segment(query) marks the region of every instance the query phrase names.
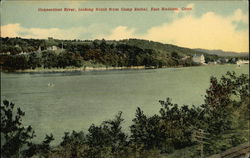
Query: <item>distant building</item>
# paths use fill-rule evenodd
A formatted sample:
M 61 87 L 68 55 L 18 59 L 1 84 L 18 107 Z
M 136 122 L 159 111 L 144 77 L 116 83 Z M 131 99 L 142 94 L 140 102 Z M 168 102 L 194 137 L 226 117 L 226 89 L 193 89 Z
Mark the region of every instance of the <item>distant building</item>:
M 195 54 L 192 58 L 193 62 L 203 64 L 205 64 L 205 58 L 203 54 L 201 55 L 197 55 Z
M 27 55 L 29 53 L 25 52 L 21 51 L 23 52 L 19 53 L 19 55 Z
M 210 61 L 212 62 L 208 62 L 208 64 L 213 64 L 211 65 L 215 64 L 214 65 L 218 63 L 215 61 Z
M 190 58 L 190 56 L 185 56 L 180 59 L 182 60 L 186 60 Z
M 216 62 L 219 64 L 222 64 L 222 59 L 220 58 L 218 59 L 217 60 Z
M 60 49 L 56 46 L 50 46 L 52 47 L 48 47 L 47 50 L 53 50 L 54 51 Z
M 8 52 L 2 52 L 4 53 L 0 53 L 0 55 L 10 55 L 12 53 Z
M 48 47 L 44 45 L 39 45 L 37 51 L 38 52 L 40 52 L 48 50 L 52 50 L 53 49 L 52 46 L 48 46 Z M 55 48 L 54 47 L 54 49 L 55 49 Z
M 249 64 L 249 60 L 239 60 L 235 63 L 239 66 L 243 64 Z

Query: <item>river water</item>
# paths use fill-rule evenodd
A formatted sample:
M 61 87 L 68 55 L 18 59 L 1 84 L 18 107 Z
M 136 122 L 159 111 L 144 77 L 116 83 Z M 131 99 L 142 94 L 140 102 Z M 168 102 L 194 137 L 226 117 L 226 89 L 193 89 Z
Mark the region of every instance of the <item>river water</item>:
M 226 73 L 226 71 L 234 71 L 238 74 L 244 73 L 248 75 L 249 69 L 247 64 L 237 68 L 236 65 L 215 65 L 213 66 L 207 66 L 176 68 L 155 69 L 147 70 L 117 70 L 103 71 L 81 72 L 49 73 L 1 73 L 1 99 L 7 99 L 13 102 L 23 110 L 26 114 L 23 120 L 24 125 L 31 125 L 34 129 L 37 136 L 35 141 L 40 141 L 44 138 L 45 134 L 53 133 L 56 139 L 55 142 L 60 142 L 64 132 L 74 130 L 78 131 L 80 130 L 87 131 L 88 127 L 93 123 L 98 124 L 105 120 L 112 119 L 119 111 L 123 112 L 124 121 L 123 126 L 125 131 L 129 131 L 129 126 L 134 117 L 136 108 L 140 106 L 146 114 L 150 115 L 158 113 L 160 107 L 159 100 L 163 100 L 167 97 L 170 97 L 174 103 L 192 105 L 199 105 L 203 103 L 205 91 L 209 86 L 209 80 L 212 75 L 218 77 Z M 55 86 L 48 86 L 48 83 L 53 83 Z

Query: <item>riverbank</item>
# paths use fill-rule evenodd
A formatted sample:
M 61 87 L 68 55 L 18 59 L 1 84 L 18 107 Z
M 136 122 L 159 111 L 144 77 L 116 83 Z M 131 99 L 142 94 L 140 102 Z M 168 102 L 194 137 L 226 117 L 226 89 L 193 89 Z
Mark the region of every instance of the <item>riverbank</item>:
M 137 66 L 133 66 L 129 67 L 78 67 L 80 68 L 75 67 L 59 68 L 53 68 L 49 69 L 41 68 L 32 69 L 16 70 L 0 70 L 3 72 L 18 72 L 22 73 L 27 72 L 25 73 L 38 72 L 67 72 L 84 71 L 97 71 L 114 70 L 122 70 L 139 69 L 154 69 L 154 67 Z
M 52 69 L 45 68 L 41 68 L 41 67 L 33 69 L 15 70 L 6 69 L 2 69 L 1 72 L 5 72 L 6 73 L 10 72 L 21 73 L 32 73 L 39 72 L 43 73 L 52 72 L 50 73 L 57 72 L 79 72 L 94 71 L 98 71 L 115 70 L 135 70 L 152 69 L 159 69 L 159 68 L 152 66 L 148 67 L 144 66 L 139 66 L 121 67 L 114 67 L 96 66 L 85 66 L 81 67 L 75 67 L 57 68 L 50 68 Z M 183 66 L 179 66 L 171 67 L 164 66 L 160 68 L 183 68 Z M 202 65 L 196 65 L 199 66 L 213 66 L 218 64 L 204 64 Z M 186 66 L 189 67 L 194 67 L 192 66 Z

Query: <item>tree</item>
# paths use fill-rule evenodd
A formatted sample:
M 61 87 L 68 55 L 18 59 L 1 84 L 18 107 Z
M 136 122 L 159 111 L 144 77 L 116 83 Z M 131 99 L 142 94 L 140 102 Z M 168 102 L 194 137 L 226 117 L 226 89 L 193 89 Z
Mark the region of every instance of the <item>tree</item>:
M 14 109 L 15 105 L 6 100 L 4 100 L 0 110 L 1 110 L 1 140 L 1 157 L 4 158 L 10 158 L 16 156 L 18 156 L 23 147 L 29 143 L 31 139 L 35 136 L 31 126 L 25 127 L 23 126 L 22 122 L 22 118 L 25 114 L 20 108 Z
M 114 154 L 116 154 L 122 151 L 123 149 L 127 144 L 127 136 L 122 130 L 121 123 L 125 120 L 122 117 L 122 112 L 119 112 L 115 117 L 115 119 L 106 121 L 103 122 L 104 129 L 108 129 L 107 133 L 111 139 L 111 152 Z
M 8 56 L 5 61 L 3 65 L 4 66 L 10 69 L 14 70 L 23 69 L 27 69 L 29 67 L 28 62 L 27 56 L 23 55 L 16 55 L 14 56 Z
M 56 56 L 55 52 L 51 51 L 46 51 L 42 52 L 42 59 L 43 67 L 46 68 L 50 68 L 48 69 L 55 67 L 57 67 L 58 63 L 57 54 Z
M 25 157 L 31 157 L 34 155 L 38 154 L 43 155 L 47 155 L 51 150 L 50 144 L 54 139 L 52 134 L 50 135 L 46 135 L 45 139 L 44 140 L 41 144 L 34 144 L 31 140 L 35 137 L 35 133 L 31 126 L 25 127 L 22 123 L 22 119 L 25 115 L 25 113 L 19 108 L 16 109 L 14 104 L 4 99 L 3 103 L 0 108 L 1 112 L 1 131 L 0 129 L 1 135 L 1 158 L 12 158 L 19 157 L 22 155 Z
M 28 149 L 24 150 L 23 152 L 22 150 L 22 155 L 24 155 L 24 157 L 31 157 L 35 155 L 37 155 L 41 156 L 41 155 L 45 157 L 50 154 L 52 149 L 51 148 L 50 144 L 54 139 L 53 135 L 51 133 L 50 135 L 46 135 L 44 141 L 40 144 L 28 143 Z
M 101 51 L 104 52 L 108 49 L 108 46 L 105 40 L 106 39 L 102 39 L 99 47 L 100 47 Z
M 222 151 L 234 146 L 242 143 L 247 141 L 248 129 L 247 124 L 249 124 L 249 113 L 250 109 L 249 102 L 249 79 L 247 75 L 243 74 L 239 76 L 236 75 L 235 72 L 227 72 L 227 74 L 222 76 L 219 81 L 216 77 L 211 77 L 210 82 L 210 86 L 206 94 L 205 99 L 205 103 L 201 106 L 204 110 L 204 119 L 203 117 L 204 124 L 208 125 L 207 131 L 210 133 L 210 145 L 206 145 L 207 153 L 214 153 Z M 241 135 L 238 134 L 241 133 Z
M 164 140 L 164 134 L 160 126 L 160 122 L 159 124 L 160 119 L 159 116 L 155 115 L 148 118 L 146 116 L 140 108 L 138 107 L 135 114 L 136 118 L 134 120 L 133 118 L 133 123 L 130 127 L 131 133 L 131 140 L 130 140 L 135 147 L 136 152 L 141 155 L 145 152 L 145 151 L 154 149 L 161 150 Z
M 179 54 L 177 52 L 173 51 L 171 54 L 171 58 L 172 57 L 176 59 L 180 59 L 181 58 Z
M 180 106 L 177 104 L 173 104 L 170 99 L 171 98 L 167 98 L 165 102 L 161 100 L 159 101 L 162 107 L 161 108 L 159 112 L 160 112 L 160 126 L 161 128 L 164 133 L 165 143 L 164 141 L 165 149 L 163 149 L 167 152 L 170 152 L 175 149 L 179 149 L 188 146 L 192 145 L 190 138 L 190 136 L 192 128 L 190 128 L 191 125 L 195 125 L 199 122 L 197 118 L 199 116 L 198 111 L 199 113 L 199 108 L 194 107 L 190 107 L 186 105 Z
M 79 55 L 81 54 L 69 52 L 61 52 L 58 56 L 58 62 L 57 66 L 60 67 L 64 68 L 68 66 L 70 66 L 81 67 L 82 65 L 82 57 Z
M 30 68 L 35 69 L 37 67 L 41 67 L 41 60 L 38 56 L 37 53 L 31 53 L 29 56 L 28 60 L 28 64 Z
M 82 157 L 80 156 L 84 155 L 85 147 L 87 146 L 86 143 L 86 138 L 83 132 L 81 130 L 80 132 L 72 131 L 71 135 L 69 132 L 65 132 L 63 139 L 63 140 L 60 144 L 63 148 L 63 154 L 62 152 L 61 157 L 71 157 L 69 158 Z
M 107 157 L 111 155 L 116 155 L 116 156 L 124 154 L 125 148 L 127 144 L 127 136 L 123 131 L 122 133 L 121 124 L 123 121 L 122 116 L 121 118 L 122 113 L 120 111 L 115 117 L 115 119 L 111 120 L 105 121 L 99 126 L 92 125 L 89 129 L 89 134 L 87 134 L 87 143 L 90 148 L 87 152 L 89 157 L 95 157 L 99 158 L 103 157 Z
M 226 76 L 222 76 L 220 80 L 216 79 L 215 77 L 211 77 L 210 82 L 211 84 L 209 88 L 206 93 L 205 100 L 205 104 L 202 105 L 202 106 L 206 112 L 210 116 L 207 120 L 210 125 L 212 128 L 208 129 L 213 133 L 217 133 L 217 134 L 231 129 L 235 118 L 232 117 L 233 111 L 234 113 L 236 109 L 240 109 L 248 100 L 249 102 L 248 96 L 249 98 L 249 80 L 247 76 L 243 74 L 237 77 L 235 73 L 227 72 Z

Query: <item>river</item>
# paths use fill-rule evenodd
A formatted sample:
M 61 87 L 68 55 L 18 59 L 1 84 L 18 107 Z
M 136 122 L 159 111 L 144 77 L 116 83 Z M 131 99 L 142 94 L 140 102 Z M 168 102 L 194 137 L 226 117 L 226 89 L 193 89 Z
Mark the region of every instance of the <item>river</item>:
M 239 67 L 235 65 L 214 65 L 212 66 L 186 67 L 182 68 L 172 68 L 141 70 L 119 70 L 101 71 L 79 72 L 49 73 L 1 73 L 1 99 L 7 99 L 13 102 L 23 110 L 26 114 L 22 121 L 26 125 L 31 125 L 34 129 L 37 136 L 36 141 L 40 141 L 44 138 L 45 134 L 53 133 L 56 139 L 55 142 L 60 142 L 64 132 L 74 130 L 78 131 L 80 130 L 87 131 L 88 127 L 93 123 L 98 124 L 105 120 L 112 119 L 119 111 L 123 111 L 123 117 L 125 120 L 123 124 L 124 130 L 128 132 L 131 121 L 134 117 L 136 108 L 140 106 L 146 114 L 150 115 L 158 113 L 160 107 L 159 100 L 163 100 L 167 97 L 170 97 L 174 103 L 192 105 L 199 105 L 203 103 L 205 91 L 209 86 L 209 80 L 212 75 L 218 77 L 226 73 L 226 71 L 234 71 L 238 74 L 250 72 L 247 64 Z M 53 83 L 55 86 L 48 86 L 48 83 Z

